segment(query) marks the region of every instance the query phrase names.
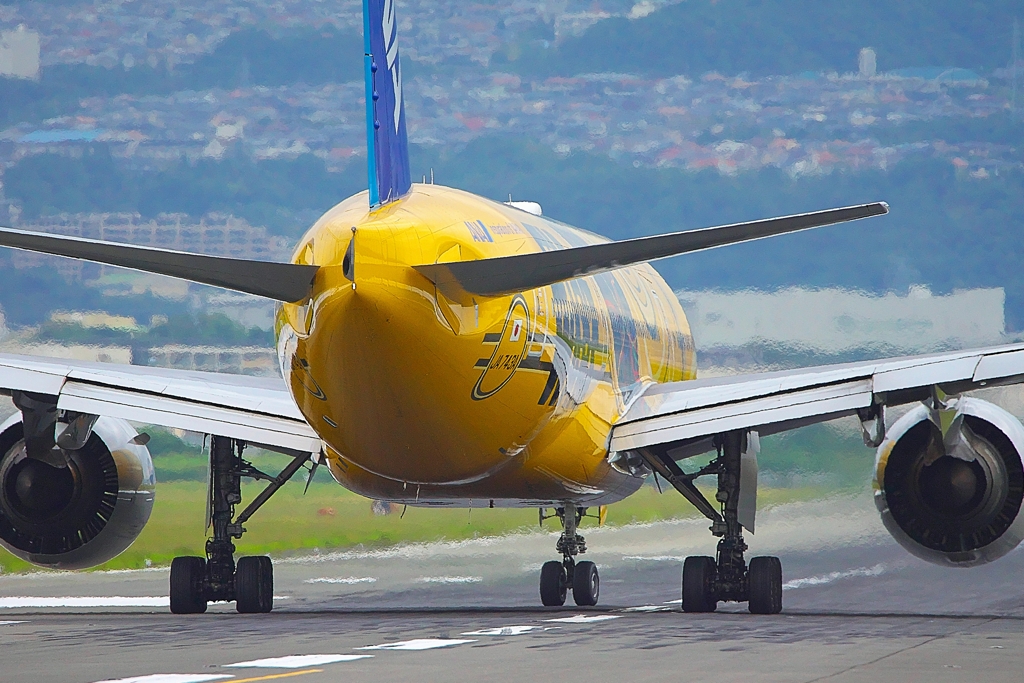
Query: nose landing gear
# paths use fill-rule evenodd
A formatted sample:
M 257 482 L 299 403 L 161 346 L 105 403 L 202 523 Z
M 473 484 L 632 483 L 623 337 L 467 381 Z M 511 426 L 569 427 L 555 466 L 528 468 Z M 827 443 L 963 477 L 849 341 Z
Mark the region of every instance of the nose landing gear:
M 589 561 L 576 562 L 575 556 L 586 552 L 585 538 L 577 532 L 578 525 L 586 512 L 586 508 L 577 507 L 571 503 L 555 510 L 555 515 L 562 524 L 563 530 L 556 544 L 556 550 L 563 555 L 563 561 L 547 561 L 542 567 L 540 579 L 540 592 L 542 604 L 546 606 L 563 606 L 569 590 L 573 593 L 574 602 L 580 606 L 594 606 L 598 602 L 600 586 L 599 574 L 596 565 Z M 546 518 L 540 509 L 541 521 Z

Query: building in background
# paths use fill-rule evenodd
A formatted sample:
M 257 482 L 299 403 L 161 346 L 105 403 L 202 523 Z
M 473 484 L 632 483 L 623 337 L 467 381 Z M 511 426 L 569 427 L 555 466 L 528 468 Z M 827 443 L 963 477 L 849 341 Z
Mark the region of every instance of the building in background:
M 982 346 L 1006 342 L 1004 314 L 1005 293 L 1002 288 L 964 290 L 937 296 L 924 286 L 914 286 L 905 296 L 892 293 L 881 295 L 838 289 L 785 289 L 775 292 L 751 291 L 677 291 L 678 296 L 689 321 L 702 371 L 713 367 L 743 369 L 759 366 L 779 367 L 801 365 L 821 359 L 850 359 L 898 354 L 912 354 Z
M 280 372 L 277 354 L 273 348 L 249 347 L 225 347 L 178 345 L 168 345 L 148 348 L 147 365 L 153 366 L 191 370 L 262 376 L 279 376 Z
M 875 49 L 868 47 L 860 49 L 858 62 L 859 72 L 860 76 L 868 78 L 874 77 L 877 71 L 876 56 Z
M 133 359 L 132 349 L 128 346 L 112 344 L 105 345 L 32 341 L 22 334 L 16 332 L 0 343 L 0 353 L 65 359 L 80 361 L 115 363 L 127 365 L 131 364 Z
M 144 219 L 139 213 L 98 213 L 94 214 L 63 214 L 41 217 L 30 222 L 19 222 L 18 228 L 33 231 L 213 255 L 256 260 L 287 261 L 291 255 L 292 239 L 270 235 L 265 228 L 251 225 L 243 219 L 220 213 L 209 213 L 197 221 L 185 214 L 163 214 L 151 219 Z M 56 270 L 69 280 L 76 281 L 93 278 L 111 268 L 72 259 L 25 253 L 14 264 L 20 268 L 47 266 Z
M 268 299 L 226 290 L 218 290 L 214 288 L 205 288 L 201 299 L 197 302 L 197 306 L 209 314 L 223 314 L 231 320 L 248 329 L 255 328 L 271 331 L 274 327 L 277 303 Z
M 23 26 L 18 26 L 17 30 L 0 32 L 0 76 L 28 79 L 38 79 L 40 70 L 40 37 L 37 32 L 28 30 Z

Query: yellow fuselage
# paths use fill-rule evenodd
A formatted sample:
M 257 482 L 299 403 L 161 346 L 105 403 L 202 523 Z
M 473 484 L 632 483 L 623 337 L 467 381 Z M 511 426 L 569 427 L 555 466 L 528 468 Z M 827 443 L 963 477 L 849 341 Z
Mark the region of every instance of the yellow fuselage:
M 461 191 L 434 185 L 414 185 L 407 197 L 369 211 L 365 192 L 350 198 L 327 212 L 299 242 L 293 261 L 320 266 L 307 305 L 284 304 L 277 315 L 278 348 L 285 377 L 302 413 L 324 441 L 327 464 L 339 483 L 367 497 L 422 505 L 537 506 L 571 501 L 591 505 L 610 503 L 634 492 L 643 481 L 614 470 L 607 461 L 610 428 L 646 384 L 694 378 L 695 355 L 687 321 L 672 291 L 651 266 L 630 267 L 508 296 L 449 299 L 411 266 L 551 250 L 607 241 L 599 236 Z

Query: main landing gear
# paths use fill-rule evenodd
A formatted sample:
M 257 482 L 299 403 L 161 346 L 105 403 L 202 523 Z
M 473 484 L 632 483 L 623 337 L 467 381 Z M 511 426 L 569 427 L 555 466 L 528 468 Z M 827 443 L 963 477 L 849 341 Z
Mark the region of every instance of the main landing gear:
M 778 557 L 753 557 L 747 565 L 743 554 L 748 548 L 743 539 L 743 527 L 753 532 L 757 470 L 756 460 L 757 436 L 754 432 L 734 431 L 722 434 L 718 439 L 719 453 L 717 458 L 698 472 L 687 474 L 665 453 L 644 453 L 645 460 L 661 475 L 712 521 L 711 533 L 719 539 L 716 558 L 704 556 L 688 557 L 684 560 L 682 582 L 682 607 L 684 612 L 714 612 L 721 601 L 747 602 L 749 611 L 755 614 L 778 614 L 782 608 L 782 565 Z M 692 483 L 695 478 L 716 473 L 718 481 L 716 499 L 721 505 L 721 512 L 715 509 Z
M 233 539 L 240 538 L 246 529 L 241 525 L 310 459 L 311 454 L 295 454 L 291 463 L 276 477 L 262 473 L 241 457 L 246 444 L 239 440 L 214 436 L 211 441 L 210 518 L 214 534 L 206 543 L 206 557 L 177 557 L 172 561 L 170 575 L 170 610 L 176 614 L 205 613 L 208 602 L 234 600 L 238 613 L 268 613 L 273 608 L 273 568 L 270 558 L 265 556 L 242 556 L 235 564 Z M 241 501 L 241 480 L 243 476 L 271 482 L 267 488 L 256 497 L 235 520 L 233 507 Z
M 572 590 L 574 602 L 580 606 L 594 606 L 598 603 L 600 584 L 599 575 L 595 563 L 588 561 L 575 562 L 575 556 L 586 552 L 585 538 L 577 532 L 578 526 L 587 509 L 567 503 L 564 507 L 556 508 L 555 513 L 562 525 L 563 531 L 556 544 L 556 550 L 563 555 L 562 561 L 548 561 L 542 567 L 540 579 L 540 594 L 543 606 L 564 606 L 568 590 Z M 546 519 L 541 509 L 541 520 Z

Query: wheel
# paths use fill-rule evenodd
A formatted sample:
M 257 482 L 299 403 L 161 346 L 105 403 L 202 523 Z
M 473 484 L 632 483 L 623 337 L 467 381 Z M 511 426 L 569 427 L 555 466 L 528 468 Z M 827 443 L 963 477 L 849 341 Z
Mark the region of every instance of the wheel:
M 598 603 L 600 584 L 597 566 L 591 561 L 583 561 L 576 564 L 573 579 L 573 597 L 576 604 L 580 606 L 593 606 Z
M 565 603 L 567 588 L 567 578 L 565 569 L 561 562 L 555 561 L 547 561 L 542 567 L 540 578 L 540 593 L 543 606 L 561 606 Z
M 206 571 L 206 560 L 202 557 L 183 556 L 174 558 L 171 563 L 169 587 L 170 599 L 170 611 L 175 614 L 193 614 L 204 613 L 207 608 L 207 601 L 204 595 L 204 586 Z
M 715 594 L 715 582 L 717 574 L 717 568 L 714 558 L 705 556 L 692 556 L 685 559 L 683 567 L 682 580 L 682 607 L 684 612 L 698 613 L 705 612 L 714 612 L 717 608 L 717 600 Z
M 748 610 L 754 614 L 779 614 L 782 609 L 782 566 L 779 558 L 768 556 L 751 558 L 748 570 L 748 585 L 749 589 Z
M 239 559 L 236 566 L 235 579 L 235 592 L 236 608 L 239 613 L 269 613 L 273 606 L 273 566 L 270 558 L 266 556 L 247 556 Z

